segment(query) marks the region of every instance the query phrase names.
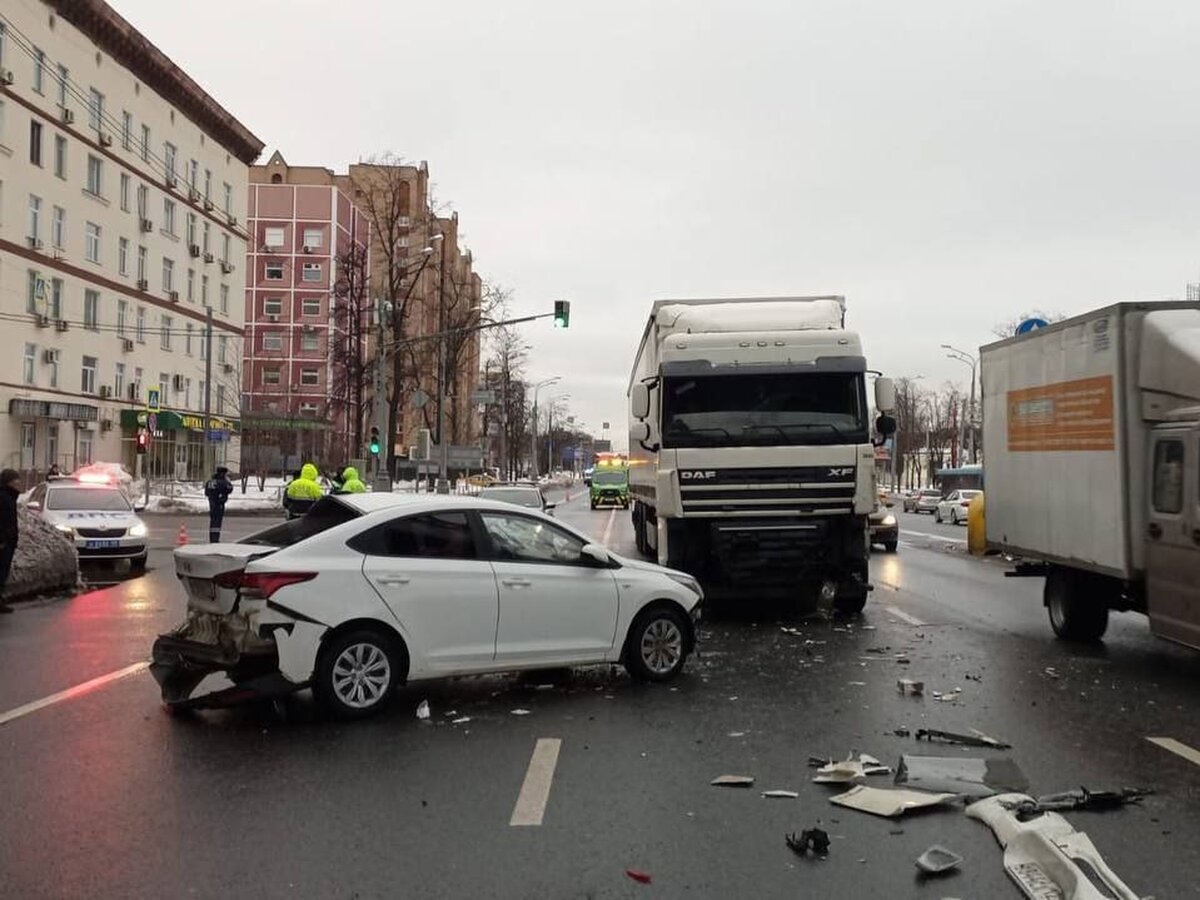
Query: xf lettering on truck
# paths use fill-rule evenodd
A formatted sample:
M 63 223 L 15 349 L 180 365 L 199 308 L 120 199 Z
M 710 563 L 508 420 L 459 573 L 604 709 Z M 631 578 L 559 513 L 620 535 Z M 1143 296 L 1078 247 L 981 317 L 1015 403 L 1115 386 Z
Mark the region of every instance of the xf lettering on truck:
M 836 477 L 851 476 L 855 474 L 855 467 L 833 467 L 828 470 L 828 477 Z
M 714 470 L 681 470 L 679 476 L 681 480 L 706 480 L 716 478 L 718 473 Z

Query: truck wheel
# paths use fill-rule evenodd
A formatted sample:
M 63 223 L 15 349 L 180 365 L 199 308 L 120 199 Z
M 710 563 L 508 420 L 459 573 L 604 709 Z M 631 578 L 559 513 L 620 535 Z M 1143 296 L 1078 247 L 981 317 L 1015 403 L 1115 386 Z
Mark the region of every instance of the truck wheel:
M 839 593 L 834 602 L 834 611 L 837 616 L 851 617 L 861 615 L 867 603 L 867 591 L 863 591 L 847 594 Z
M 1106 599 L 1100 591 L 1090 592 L 1085 589 L 1086 582 L 1076 574 L 1060 568 L 1054 570 L 1047 576 L 1044 589 L 1044 602 L 1047 608 L 1051 625 L 1057 637 L 1065 641 L 1086 642 L 1098 641 L 1105 633 L 1108 621 L 1108 609 Z
M 889 541 L 884 543 L 884 547 L 885 551 L 889 553 L 897 553 L 898 541 Z

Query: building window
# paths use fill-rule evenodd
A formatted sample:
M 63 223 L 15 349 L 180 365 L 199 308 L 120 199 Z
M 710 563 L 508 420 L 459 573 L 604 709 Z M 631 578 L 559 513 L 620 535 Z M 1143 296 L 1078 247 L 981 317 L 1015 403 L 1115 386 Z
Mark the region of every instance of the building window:
M 312 402 L 300 402 L 298 409 L 300 415 L 306 417 L 315 417 L 317 414 L 317 404 Z
M 227 362 L 227 356 L 228 340 L 227 336 L 222 335 L 218 337 L 218 362 L 223 364 L 223 363 Z
M 285 235 L 285 228 L 270 226 L 265 229 L 264 245 L 268 248 L 275 249 L 281 249 L 284 247 Z
M 29 200 L 28 237 L 35 241 L 40 238 L 40 226 L 41 198 L 31 194 Z
M 177 148 L 171 142 L 164 142 L 164 156 L 163 163 L 165 180 L 169 186 L 175 183 Z
M 262 370 L 262 385 L 279 385 L 281 382 L 281 371 L 279 367 L 267 367 Z
M 176 216 L 176 205 L 174 201 L 168 198 L 164 198 L 163 208 L 164 222 L 164 229 L 170 236 L 176 236 L 176 226 L 175 222 Z
M 32 314 L 38 314 L 40 310 L 41 302 L 44 298 L 44 283 L 36 270 L 27 270 L 27 313 Z
M 229 301 L 230 295 L 229 290 L 229 286 L 225 284 L 221 284 L 219 290 L 219 302 L 220 312 L 227 315 L 229 312 Z
M 195 270 L 191 268 L 187 269 L 186 288 L 186 298 L 189 303 L 194 303 Z
M 100 226 L 89 221 L 86 225 L 85 257 L 89 262 L 100 263 L 100 245 L 101 231 Z
M 282 262 L 267 262 L 265 265 L 265 276 L 266 280 L 279 281 L 283 280 L 284 274 L 284 266 Z
M 184 379 L 184 394 L 183 407 L 186 409 L 191 407 L 191 393 L 192 379 L 189 377 Z
M 139 245 L 137 257 L 137 278 L 139 282 L 147 282 L 147 275 L 148 251 L 145 246 Z
M 67 159 L 67 141 L 65 137 L 56 134 L 54 141 L 55 146 L 54 151 L 54 172 L 56 176 L 62 179 L 66 179 Z
M 315 351 L 319 350 L 319 338 L 316 332 L 303 332 L 301 336 L 301 350 L 306 351 Z
M 323 247 L 323 229 L 319 228 L 305 228 L 303 234 L 303 246 L 312 249 L 317 249 Z
M 118 270 L 120 275 L 124 276 L 128 276 L 128 261 L 129 243 L 127 238 L 121 237 L 118 241 Z
M 125 392 L 126 367 L 124 363 L 118 362 L 115 365 L 114 382 L 114 395 L 118 398 L 124 398 Z
M 83 356 L 81 370 L 81 392 L 87 394 L 94 394 L 96 386 L 96 377 L 97 361 L 96 357 L 88 356 Z
M 203 224 L 203 232 L 202 251 L 206 256 L 210 251 L 210 224 L 206 219 Z
M 104 95 L 95 89 L 91 87 L 89 97 L 89 126 L 95 130 L 100 131 L 102 127 L 102 123 L 104 112 Z
M 188 176 L 188 184 L 190 188 L 194 190 L 197 188 L 198 174 L 198 161 L 194 158 L 189 161 Z
M 33 90 L 40 94 L 44 94 L 45 53 L 40 49 L 34 48 Z
M 216 389 L 216 413 L 220 415 L 225 413 L 225 389 L 223 385 L 218 385 Z
M 143 124 L 141 128 L 141 157 L 144 162 L 149 162 L 150 150 L 151 132 L 148 125 Z
M 169 294 L 174 290 L 173 285 L 173 261 L 165 256 L 162 261 L 162 288 L 164 292 Z
M 126 300 L 122 299 L 118 299 L 117 306 L 117 318 L 116 331 L 119 336 L 124 337 L 126 330 L 126 324 L 128 304 Z
M 127 111 L 123 111 L 122 118 L 122 134 L 121 132 L 123 150 L 132 150 L 132 133 L 133 119 L 132 114 Z
M 281 315 L 282 311 L 282 298 L 274 297 L 269 297 L 263 299 L 263 313 L 268 316 L 272 315 L 277 316 Z
M 186 240 L 190 248 L 197 246 L 196 214 L 189 212 L 187 216 L 187 223 Z
M 145 344 L 146 318 L 146 308 L 138 306 L 136 313 L 135 335 L 138 343 Z
M 43 127 L 41 122 L 33 118 L 30 123 L 30 142 L 29 147 L 30 163 L 41 167 L 42 164 L 42 135 Z
M 87 165 L 87 191 L 92 194 L 98 196 L 102 195 L 102 162 L 98 157 L 89 154 Z
M 140 367 L 136 367 L 134 371 L 133 391 L 132 392 L 134 399 L 138 399 L 142 397 L 142 388 L 144 381 L 144 370 Z
M 192 323 L 186 323 L 185 342 L 185 351 L 186 355 L 191 356 L 193 352 L 193 336 L 194 328 Z
M 67 110 L 68 100 L 67 87 L 69 79 L 69 71 L 67 67 L 60 63 L 57 67 L 57 78 L 58 104 L 63 110 Z
M 49 388 L 57 388 L 59 384 L 59 351 L 55 350 L 49 357 L 47 361 L 47 366 L 49 377 Z
M 278 331 L 270 331 L 262 333 L 262 350 L 267 351 L 282 351 L 283 346 L 282 333 Z
M 169 373 L 160 372 L 158 380 L 159 385 L 160 401 L 163 406 L 168 405 L 170 389 L 170 380 Z
M 99 311 L 99 294 L 96 290 L 85 289 L 84 294 L 84 328 L 95 331 L 99 329 L 98 313 Z
M 58 249 L 63 249 L 65 242 L 65 211 L 62 207 L 54 206 L 52 210 L 52 217 L 51 236 L 53 246 Z
M 161 318 L 160 329 L 160 345 L 163 350 L 171 350 L 171 336 L 172 318 L 164 314 Z
M 130 209 L 130 195 L 131 181 L 130 176 L 126 173 L 121 173 L 120 178 L 119 190 L 120 196 L 120 208 L 127 213 Z
M 93 454 L 93 437 L 91 431 L 79 431 L 77 434 L 77 441 L 76 464 L 82 466 L 89 465 L 94 461 Z
M 137 214 L 140 219 L 146 219 L 148 216 L 148 203 L 149 195 L 147 186 L 143 185 L 139 185 L 137 191 Z
M 320 282 L 322 279 L 322 264 L 313 262 L 305 262 L 303 265 L 303 272 L 302 277 L 304 282 Z
M 206 169 L 204 175 L 204 182 L 203 195 L 205 201 L 211 201 L 211 197 L 212 175 L 211 170 Z
M 27 343 L 24 346 L 23 379 L 24 383 L 30 385 L 35 384 L 35 367 L 37 348 L 35 344 Z
M 224 201 L 224 210 L 227 217 L 233 217 L 233 195 L 232 186 L 228 183 L 223 183 Z
M 319 385 L 319 370 L 315 368 L 302 368 L 300 375 L 300 383 L 303 385 Z
M 302 315 L 307 316 L 319 316 L 321 313 L 321 299 L 317 297 L 306 297 L 301 300 L 302 306 Z
M 222 236 L 222 249 L 221 262 L 226 264 L 230 263 L 230 250 L 231 246 L 230 241 L 230 235 L 223 233 Z
M 63 319 L 62 301 L 64 284 L 61 278 L 52 278 L 50 284 L 50 299 L 49 314 L 52 319 Z

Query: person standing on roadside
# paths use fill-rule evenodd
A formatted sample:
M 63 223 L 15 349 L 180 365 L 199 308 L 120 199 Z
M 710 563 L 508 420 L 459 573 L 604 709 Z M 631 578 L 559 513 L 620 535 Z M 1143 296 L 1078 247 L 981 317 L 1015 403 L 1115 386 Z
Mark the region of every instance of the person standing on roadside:
M 228 477 L 228 469 L 223 466 L 217 468 L 212 479 L 205 483 L 205 492 L 209 506 L 209 543 L 216 543 L 220 541 L 220 533 L 227 500 L 233 489 L 232 484 Z
M 0 614 L 13 613 L 13 608 L 3 601 L 3 595 L 17 547 L 19 535 L 19 530 L 17 500 L 22 490 L 20 475 L 15 469 L 4 469 L 0 474 Z

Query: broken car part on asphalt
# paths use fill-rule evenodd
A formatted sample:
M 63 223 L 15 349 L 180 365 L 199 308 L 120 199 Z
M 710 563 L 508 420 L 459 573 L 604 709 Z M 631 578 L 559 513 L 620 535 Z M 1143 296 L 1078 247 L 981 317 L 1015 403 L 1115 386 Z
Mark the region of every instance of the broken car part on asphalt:
M 797 799 L 799 795 L 796 791 L 777 789 L 762 792 L 762 798 L 781 799 Z
M 924 852 L 915 862 L 917 868 L 926 874 L 935 875 L 944 873 L 954 869 L 964 860 L 961 856 L 940 845 L 934 845 Z
M 965 813 L 990 827 L 1004 851 L 1004 867 L 1012 879 L 1030 899 L 1057 898 L 1064 900 L 1139 900 L 1139 895 L 1130 889 L 1107 865 L 1087 835 L 1075 830 L 1066 819 L 1054 812 L 1045 812 L 1028 821 L 1021 821 L 1013 810 L 1035 802 L 1032 797 L 1021 794 L 1003 794 L 972 803 Z
M 915 735 L 916 739 L 960 745 L 964 746 L 985 747 L 996 749 L 1011 749 L 1011 745 L 973 729 L 970 734 L 964 734 L 933 729 L 918 729 Z
M 957 799 L 957 795 L 950 793 L 932 793 L 921 791 L 901 789 L 883 789 L 858 785 L 846 792 L 829 798 L 831 803 L 884 817 L 896 817 L 913 810 L 943 805 Z
M 892 773 L 891 768 L 881 764 L 879 760 L 867 754 L 860 754 L 857 760 L 852 755 L 843 761 L 825 761 L 812 757 L 809 763 L 811 767 L 814 762 L 823 762 L 813 779 L 813 783 L 845 784 L 859 782 L 871 775 L 887 775 Z
M 801 830 L 799 835 L 792 833 L 785 836 L 785 844 L 798 855 L 804 855 L 811 849 L 814 854 L 821 857 L 827 856 L 830 848 L 830 839 L 828 833 L 818 828 Z
M 714 786 L 745 787 L 749 787 L 753 785 L 755 780 L 754 776 L 734 775 L 721 775 L 709 783 Z
M 990 759 L 963 757 L 935 757 L 902 755 L 894 783 L 917 789 L 938 792 L 951 792 L 969 797 L 980 798 L 1000 793 L 1025 791 L 1028 787 L 1028 781 L 1017 765 L 1010 759 Z
M 1047 811 L 1083 810 L 1090 811 L 1101 811 L 1115 809 L 1131 803 L 1140 803 L 1143 797 L 1154 794 L 1154 790 L 1143 788 L 1124 788 L 1113 791 L 1106 790 L 1092 791 L 1083 786 L 1076 790 L 1040 796 L 1035 800 L 1006 807 L 1015 813 L 1019 821 L 1027 821 Z
M 922 695 L 924 691 L 924 682 L 906 678 L 902 678 L 897 680 L 897 687 L 900 693 L 916 696 Z

